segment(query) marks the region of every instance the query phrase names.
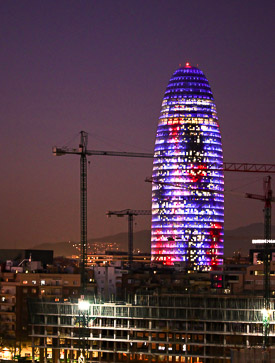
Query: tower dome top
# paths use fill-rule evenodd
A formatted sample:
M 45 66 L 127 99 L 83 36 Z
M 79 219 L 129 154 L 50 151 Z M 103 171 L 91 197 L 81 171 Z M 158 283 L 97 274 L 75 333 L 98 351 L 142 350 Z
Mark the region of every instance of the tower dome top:
M 187 74 L 192 74 L 196 73 L 204 76 L 205 77 L 202 71 L 197 67 L 192 66 L 188 61 L 185 65 L 179 65 L 179 67 L 174 73 L 180 72 L 180 71 Z
M 178 68 L 173 74 L 170 80 L 166 89 L 165 96 L 170 98 L 171 97 L 186 97 L 205 98 L 213 100 L 213 96 L 208 80 L 204 74 L 199 68 L 191 66 L 190 63 L 186 63 L 185 66 Z

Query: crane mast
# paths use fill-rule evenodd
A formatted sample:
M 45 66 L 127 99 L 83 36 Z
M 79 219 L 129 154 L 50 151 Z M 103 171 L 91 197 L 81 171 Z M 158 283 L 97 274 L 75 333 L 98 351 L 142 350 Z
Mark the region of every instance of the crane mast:
M 86 153 L 88 141 L 88 135 L 85 131 L 81 131 L 81 137 L 80 141 L 79 150 L 81 152 L 80 157 L 80 223 L 81 245 L 81 259 L 80 263 L 81 271 L 81 277 L 82 283 L 83 295 L 85 295 L 86 283 L 86 276 L 85 274 L 87 262 L 87 160 Z
M 69 149 L 65 147 L 61 148 L 53 147 L 52 151 L 54 156 L 60 156 L 68 154 L 74 154 L 80 156 L 80 233 L 81 253 L 80 262 L 81 280 L 82 294 L 85 295 L 86 291 L 86 276 L 87 254 L 87 156 L 88 134 L 84 131 L 80 131 L 80 141 L 78 149 Z

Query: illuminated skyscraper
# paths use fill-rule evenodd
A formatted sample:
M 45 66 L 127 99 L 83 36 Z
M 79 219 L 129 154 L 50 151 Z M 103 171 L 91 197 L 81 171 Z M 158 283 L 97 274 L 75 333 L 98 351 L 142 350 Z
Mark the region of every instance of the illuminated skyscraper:
M 208 82 L 202 71 L 197 68 L 187 65 L 176 70 L 169 82 L 163 99 L 161 112 L 159 120 L 155 145 L 153 172 L 152 197 L 152 222 L 151 257 L 152 261 L 170 265 L 180 264 L 193 271 L 208 271 L 222 264 L 223 260 L 224 184 L 222 146 L 218 120 L 212 92 Z

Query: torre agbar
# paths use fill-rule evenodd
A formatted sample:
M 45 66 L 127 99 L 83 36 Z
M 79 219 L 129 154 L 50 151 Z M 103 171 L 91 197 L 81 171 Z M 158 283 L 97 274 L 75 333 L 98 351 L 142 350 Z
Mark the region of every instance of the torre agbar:
M 206 271 L 213 270 L 223 263 L 224 185 L 222 146 L 216 108 L 212 92 L 207 79 L 201 70 L 188 64 L 176 70 L 169 82 L 164 95 L 157 131 L 154 154 L 152 181 L 152 219 L 151 258 L 153 262 L 174 266 L 182 266 L 191 271 Z

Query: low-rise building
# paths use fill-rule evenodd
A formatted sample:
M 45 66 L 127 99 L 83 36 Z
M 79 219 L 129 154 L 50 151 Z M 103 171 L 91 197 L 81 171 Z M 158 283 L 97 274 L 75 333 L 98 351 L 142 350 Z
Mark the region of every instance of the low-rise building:
M 129 260 L 128 252 L 118 251 L 107 251 L 103 254 L 96 254 L 88 253 L 87 256 L 87 265 L 88 267 L 93 266 L 103 266 L 112 263 L 116 262 L 120 262 L 124 265 L 128 265 L 128 258 Z M 151 260 L 151 256 L 150 253 L 139 253 L 133 255 L 133 266 L 139 266 L 150 265 Z
M 0 272 L 0 335 L 3 341 L 3 348 L 9 349 L 10 357 L 15 354 L 26 355 L 31 354 L 29 336 L 30 331 L 27 306 L 28 300 L 35 298 L 53 298 L 57 300 L 61 298 L 69 298 L 73 297 L 77 298 L 80 294 L 80 274 L 56 274 L 38 273 Z

